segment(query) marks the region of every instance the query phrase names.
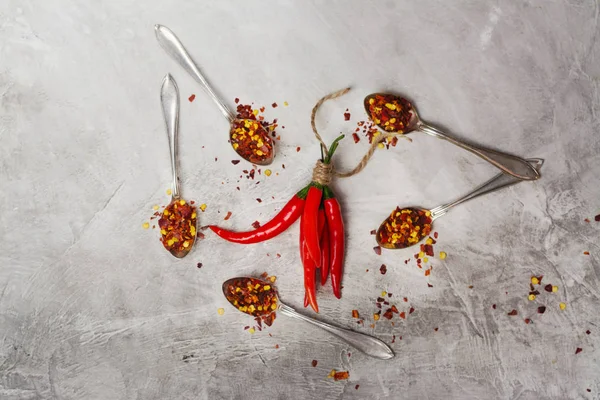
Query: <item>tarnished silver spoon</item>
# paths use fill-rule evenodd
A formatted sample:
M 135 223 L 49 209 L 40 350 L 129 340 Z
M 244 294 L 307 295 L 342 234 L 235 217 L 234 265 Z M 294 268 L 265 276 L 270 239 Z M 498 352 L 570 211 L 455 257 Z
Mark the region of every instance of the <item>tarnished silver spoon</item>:
M 331 325 L 322 321 L 311 318 L 299 313 L 291 307 L 282 303 L 279 299 L 277 289 L 270 283 L 257 278 L 243 277 L 237 277 L 225 281 L 222 286 L 223 293 L 227 299 L 237 310 L 256 317 L 267 317 L 278 311 L 284 315 L 302 320 L 325 330 L 341 339 L 358 350 L 372 357 L 380 359 L 390 359 L 394 357 L 394 353 L 387 344 L 378 339 L 367 335 Z
M 229 109 L 212 88 L 177 36 L 167 27 L 160 25 L 155 25 L 156 38 L 163 49 L 176 61 L 196 80 L 215 103 L 230 124 L 230 131 L 229 135 L 231 145 L 238 154 L 247 161 L 259 165 L 270 165 L 275 157 L 275 151 L 272 138 L 259 121 L 251 119 L 240 119 Z
M 480 157 L 506 173 L 522 180 L 535 180 L 540 178 L 540 173 L 525 160 L 519 157 L 494 150 L 481 148 L 449 136 L 440 130 L 422 121 L 413 105 L 403 97 L 384 93 L 374 93 L 367 96 L 364 100 L 364 106 L 368 115 L 378 127 L 389 133 L 400 133 L 407 134 L 414 131 L 420 131 L 432 136 L 443 139 L 468 151 Z

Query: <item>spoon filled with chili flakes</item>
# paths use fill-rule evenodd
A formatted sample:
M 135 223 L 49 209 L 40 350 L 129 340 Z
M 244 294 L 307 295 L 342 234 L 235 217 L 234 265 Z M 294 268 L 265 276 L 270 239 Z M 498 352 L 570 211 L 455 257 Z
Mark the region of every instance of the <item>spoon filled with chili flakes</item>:
M 468 151 L 480 157 L 506 173 L 522 180 L 535 180 L 540 178 L 540 173 L 525 160 L 519 157 L 494 150 L 477 147 L 447 135 L 439 129 L 423 122 L 420 118 L 415 108 L 409 101 L 402 97 L 390 94 L 376 93 L 367 96 L 364 100 L 364 107 L 370 119 L 381 129 L 388 133 L 407 134 L 414 131 L 420 131 L 432 136 L 443 139 Z
M 433 221 L 446 214 L 449 209 L 457 205 L 480 196 L 514 184 L 523 181 L 513 176 L 501 173 L 463 197 L 450 203 L 439 206 L 430 210 L 419 208 L 403 208 L 397 207 L 390 215 L 387 219 L 382 222 L 376 233 L 376 239 L 378 244 L 382 247 L 388 249 L 401 249 L 409 247 L 418 243 L 425 238 L 431 233 Z M 530 159 L 526 161 L 537 171 L 543 166 L 543 160 L 539 159 Z
M 171 202 L 163 211 L 158 223 L 160 229 L 162 245 L 176 258 L 183 258 L 189 253 L 195 243 L 197 220 L 195 207 L 180 197 L 180 188 L 178 174 L 178 150 L 177 145 L 178 139 L 179 105 L 179 93 L 177 85 L 171 75 L 167 74 L 164 79 L 161 89 L 161 102 L 169 140 L 170 155 L 173 178 L 171 193 Z
M 305 321 L 323 329 L 338 337 L 358 350 L 372 357 L 380 359 L 389 359 L 394 357 L 394 353 L 387 344 L 376 338 L 360 333 L 334 326 L 319 320 L 314 319 L 299 313 L 291 307 L 282 303 L 279 299 L 277 290 L 272 283 L 255 278 L 247 277 L 237 277 L 225 281 L 222 286 L 223 292 L 230 304 L 240 311 L 248 314 L 260 320 L 270 327 L 273 322 L 277 311 L 284 315 Z
M 196 80 L 215 103 L 230 124 L 229 140 L 234 150 L 244 159 L 256 165 L 268 165 L 272 163 L 275 153 L 273 141 L 262 122 L 256 119 L 255 115 L 234 114 L 216 93 L 201 72 L 199 68 L 175 34 L 167 27 L 160 25 L 155 25 L 156 38 L 163 49 L 176 61 Z

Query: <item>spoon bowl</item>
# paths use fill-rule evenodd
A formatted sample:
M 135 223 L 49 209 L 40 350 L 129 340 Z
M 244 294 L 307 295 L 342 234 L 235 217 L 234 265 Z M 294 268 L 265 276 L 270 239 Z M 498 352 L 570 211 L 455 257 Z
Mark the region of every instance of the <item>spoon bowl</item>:
M 414 131 L 420 131 L 429 135 L 445 140 L 478 156 L 506 173 L 522 180 L 535 180 L 540 178 L 540 173 L 525 160 L 519 157 L 509 154 L 476 146 L 451 137 L 439 129 L 428 124 L 421 120 L 414 106 L 407 100 L 400 96 L 382 93 L 374 93 L 365 97 L 364 106 L 369 118 L 381 129 L 388 133 L 407 134 Z
M 341 339 L 358 350 L 372 357 L 380 359 L 392 359 L 394 354 L 387 344 L 376 338 L 347 329 L 341 328 L 309 317 L 299 313 L 291 307 L 281 302 L 276 288 L 270 283 L 257 278 L 243 277 L 237 277 L 225 281 L 222 286 L 223 293 L 227 299 L 237 310 L 265 320 L 270 317 L 272 321 L 277 310 L 284 315 L 302 320 L 325 330 Z
M 403 208 L 397 207 L 380 225 L 376 233 L 376 241 L 382 247 L 388 249 L 401 249 L 413 246 L 420 242 L 429 235 L 432 229 L 433 221 L 446 214 L 450 208 L 467 201 L 517 183 L 523 181 L 510 175 L 504 173 L 500 173 L 490 180 L 466 195 L 452 202 L 437 207 L 430 210 L 418 207 L 408 208 Z M 534 158 L 526 160 L 537 172 L 543 166 L 543 159 Z

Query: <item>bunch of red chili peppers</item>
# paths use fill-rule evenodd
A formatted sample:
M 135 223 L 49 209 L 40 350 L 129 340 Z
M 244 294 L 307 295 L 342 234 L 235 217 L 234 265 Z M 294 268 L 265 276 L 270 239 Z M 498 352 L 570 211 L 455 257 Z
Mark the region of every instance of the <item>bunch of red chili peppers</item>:
M 291 226 L 298 218 L 302 217 L 300 223 L 300 254 L 304 269 L 304 280 L 305 292 L 304 307 L 310 305 L 317 312 L 316 290 L 317 272 L 322 286 L 330 275 L 334 295 L 341 299 L 341 283 L 345 245 L 344 228 L 340 206 L 332 191 L 327 185 L 317 181 L 313 178 L 312 182 L 296 194 L 282 209 L 274 218 L 256 230 L 244 232 L 234 232 L 215 226 L 210 226 L 211 230 L 225 240 L 236 243 L 249 244 L 265 241 L 275 237 Z M 345 135 L 341 135 L 333 142 L 328 151 L 319 162 L 328 166 L 339 142 Z

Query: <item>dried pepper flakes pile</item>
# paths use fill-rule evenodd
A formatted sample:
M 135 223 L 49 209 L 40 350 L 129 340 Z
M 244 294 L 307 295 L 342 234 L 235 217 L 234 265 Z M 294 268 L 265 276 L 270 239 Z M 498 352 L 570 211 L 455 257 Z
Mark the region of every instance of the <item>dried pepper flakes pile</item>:
M 402 249 L 414 245 L 430 234 L 432 221 L 431 214 L 428 210 L 409 208 L 400 209 L 398 206 L 390 215 L 378 230 L 377 235 L 378 242 L 382 247 L 390 249 Z
M 186 251 L 194 242 L 196 234 L 196 208 L 192 204 L 182 199 L 174 201 L 164 209 L 158 223 L 161 234 L 161 241 L 164 247 L 169 251 Z
M 264 164 L 272 159 L 273 155 L 273 140 L 268 136 L 277 137 L 275 130 L 277 126 L 277 119 L 272 122 L 265 121 L 264 117 L 260 115 L 258 110 L 253 110 L 251 105 L 238 104 L 236 119 L 233 121 L 230 134 L 231 143 L 233 147 L 240 156 L 256 164 Z M 239 99 L 236 99 L 236 103 L 239 103 Z M 260 110 L 264 111 L 264 107 Z
M 356 128 L 352 135 L 355 143 L 361 142 L 358 133 L 362 132 L 368 140 L 369 144 L 373 143 L 374 140 L 377 139 L 380 133 L 377 127 L 373 122 L 367 121 L 359 121 Z M 383 142 L 378 145 L 379 148 L 384 148 L 389 149 L 390 145 L 394 147 L 398 144 L 398 137 L 394 137 L 385 139 L 385 145 Z
M 402 133 L 409 124 L 412 117 L 412 105 L 408 100 L 396 96 L 377 94 L 375 96 L 368 99 L 368 114 L 375 124 L 381 126 L 385 131 Z
M 276 317 L 276 311 L 278 306 L 277 293 L 275 289 L 271 284 L 255 278 L 240 278 L 229 282 L 225 290 L 226 297 L 229 302 L 240 311 L 246 313 L 255 317 L 260 326 L 264 322 L 267 326 L 271 326 Z

